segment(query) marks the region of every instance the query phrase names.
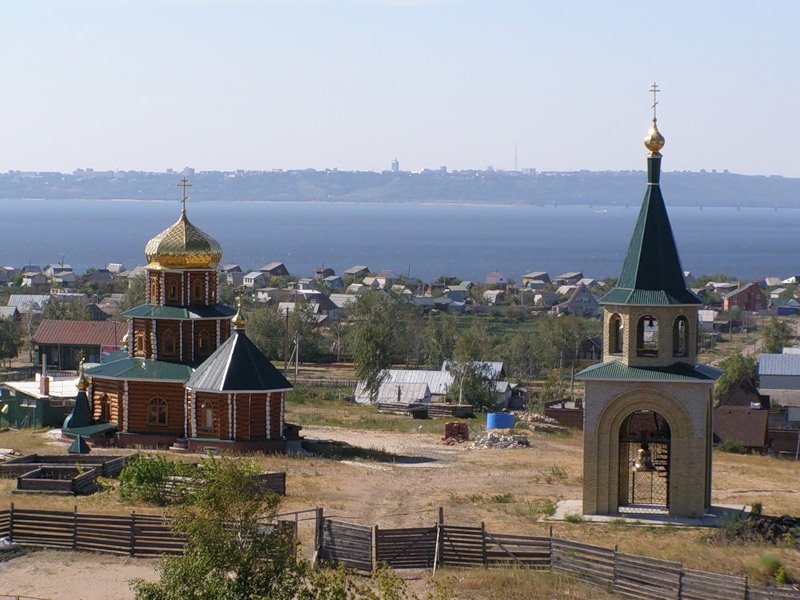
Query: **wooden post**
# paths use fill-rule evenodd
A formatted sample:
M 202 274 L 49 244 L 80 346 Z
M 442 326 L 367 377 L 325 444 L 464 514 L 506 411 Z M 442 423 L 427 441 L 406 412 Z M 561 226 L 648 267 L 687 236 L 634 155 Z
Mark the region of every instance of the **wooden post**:
M 323 508 L 317 508 L 316 514 L 315 543 L 315 550 L 317 551 L 321 548 L 323 536 L 323 529 L 324 515 Z
M 74 506 L 73 511 L 73 533 L 72 548 L 77 550 L 78 532 L 78 523 L 77 506 Z
M 8 537 L 10 541 L 14 542 L 14 503 L 11 501 L 9 511 L 9 528 Z
M 481 521 L 482 550 L 482 559 L 484 568 L 486 568 L 488 562 L 487 555 L 486 532 L 485 527 L 485 523 Z
M 614 555 L 612 575 L 612 586 L 610 591 L 616 591 L 617 575 L 618 568 L 617 563 L 618 544 L 615 544 L 614 549 Z M 680 594 L 678 597 L 680 598 Z
M 135 556 L 135 533 L 136 529 L 135 522 L 135 511 L 131 511 L 130 518 L 130 532 L 129 551 L 131 556 Z
M 378 526 L 377 524 L 372 527 L 372 536 L 371 561 L 373 571 L 377 566 L 378 562 L 377 560 L 378 556 L 377 555 Z

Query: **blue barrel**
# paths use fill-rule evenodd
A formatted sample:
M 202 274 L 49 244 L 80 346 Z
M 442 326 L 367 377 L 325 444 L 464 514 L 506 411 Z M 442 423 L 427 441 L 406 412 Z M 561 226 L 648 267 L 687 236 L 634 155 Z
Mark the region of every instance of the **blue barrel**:
M 487 430 L 496 429 L 509 429 L 514 427 L 514 415 L 511 413 L 487 413 Z

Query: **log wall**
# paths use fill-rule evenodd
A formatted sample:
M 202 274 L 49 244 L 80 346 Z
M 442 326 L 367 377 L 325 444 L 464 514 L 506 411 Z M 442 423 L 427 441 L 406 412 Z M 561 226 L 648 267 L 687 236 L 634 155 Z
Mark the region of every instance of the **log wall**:
M 185 416 L 184 409 L 184 382 L 128 381 L 128 427 L 126 431 L 162 433 L 171 432 L 183 432 Z M 150 400 L 157 397 L 162 398 L 167 402 L 167 426 L 159 426 L 148 424 L 147 419 L 147 405 Z
M 107 396 L 108 408 L 108 420 L 121 428 L 124 417 L 122 411 L 121 404 L 123 393 L 123 382 L 116 380 L 106 379 L 98 377 L 92 377 L 92 394 L 90 399 L 92 416 L 93 420 L 98 421 L 104 420 L 103 409 L 102 403 L 104 395 Z

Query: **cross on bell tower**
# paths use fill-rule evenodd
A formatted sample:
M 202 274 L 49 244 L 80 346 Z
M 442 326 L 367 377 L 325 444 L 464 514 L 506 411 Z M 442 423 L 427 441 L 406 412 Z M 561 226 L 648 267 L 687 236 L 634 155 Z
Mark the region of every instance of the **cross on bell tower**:
M 182 205 L 182 211 L 185 212 L 186 210 L 186 201 L 188 197 L 186 189 L 188 187 L 192 187 L 192 185 L 188 183 L 188 179 L 184 176 L 180 183 L 176 185 L 183 188 L 182 201 L 181 199 Z

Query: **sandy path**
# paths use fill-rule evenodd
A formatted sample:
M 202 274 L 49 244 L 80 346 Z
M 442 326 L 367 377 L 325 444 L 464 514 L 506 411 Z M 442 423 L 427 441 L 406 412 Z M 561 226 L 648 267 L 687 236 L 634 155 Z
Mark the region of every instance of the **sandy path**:
M 0 595 L 26 595 L 47 600 L 126 600 L 135 598 L 129 587 L 128 582 L 132 578 L 155 579 L 157 560 L 135 558 L 84 552 L 65 552 L 46 550 L 28 553 L 0 563 Z

